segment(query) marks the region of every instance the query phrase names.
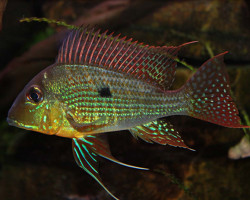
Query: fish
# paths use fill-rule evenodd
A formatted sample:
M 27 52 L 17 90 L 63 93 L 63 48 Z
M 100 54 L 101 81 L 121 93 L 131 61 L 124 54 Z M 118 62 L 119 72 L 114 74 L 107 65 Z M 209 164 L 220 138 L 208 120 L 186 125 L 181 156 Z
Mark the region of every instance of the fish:
M 227 52 L 222 53 L 207 60 L 182 87 L 176 90 L 170 89 L 174 80 L 177 66 L 176 59 L 181 48 L 196 41 L 189 42 L 176 46 L 151 46 L 116 35 L 107 31 L 102 32 L 93 28 L 81 27 L 70 32 L 61 45 L 55 63 L 49 66 L 35 76 L 18 95 L 8 113 L 7 121 L 10 125 L 38 132 L 49 135 L 53 135 L 72 139 L 72 150 L 76 163 L 99 183 L 114 199 L 119 199 L 104 186 L 98 171 L 99 158 L 104 158 L 124 166 L 142 170 L 150 170 L 146 168 L 134 166 L 119 161 L 111 154 L 106 137 L 107 133 L 128 129 L 135 138 L 139 138 L 149 143 L 155 143 L 194 150 L 185 144 L 179 133 L 166 117 L 174 115 L 185 115 L 219 125 L 232 128 L 250 128 L 241 124 L 238 110 L 230 94 L 230 85 L 224 62 L 224 56 Z

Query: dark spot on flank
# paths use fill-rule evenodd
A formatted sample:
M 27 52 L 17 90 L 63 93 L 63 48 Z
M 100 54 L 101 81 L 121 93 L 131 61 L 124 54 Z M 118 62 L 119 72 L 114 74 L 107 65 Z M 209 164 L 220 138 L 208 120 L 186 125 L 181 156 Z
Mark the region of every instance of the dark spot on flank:
M 99 95 L 102 97 L 112 97 L 112 95 L 110 91 L 109 87 L 102 87 L 104 88 L 100 88 L 98 91 Z

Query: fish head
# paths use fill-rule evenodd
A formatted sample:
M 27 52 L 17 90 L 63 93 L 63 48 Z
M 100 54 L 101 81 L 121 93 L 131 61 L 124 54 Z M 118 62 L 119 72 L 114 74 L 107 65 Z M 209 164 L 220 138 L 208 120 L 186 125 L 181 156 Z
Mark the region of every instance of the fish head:
M 62 110 L 60 102 L 58 101 L 56 97 L 49 89 L 46 85 L 47 77 L 47 71 L 42 71 L 31 80 L 18 95 L 8 113 L 7 121 L 10 125 L 25 129 L 43 133 L 49 135 L 56 134 L 59 130 L 61 126 Z

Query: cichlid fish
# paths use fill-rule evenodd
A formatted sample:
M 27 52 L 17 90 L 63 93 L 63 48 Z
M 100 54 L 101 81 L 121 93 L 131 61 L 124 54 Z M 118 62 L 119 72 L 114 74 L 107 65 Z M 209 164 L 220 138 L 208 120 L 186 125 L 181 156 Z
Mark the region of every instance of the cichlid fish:
M 168 90 L 173 82 L 177 64 L 176 59 L 178 51 L 185 45 L 193 42 L 186 43 L 179 46 L 169 46 L 157 47 L 145 45 L 117 36 L 113 37 L 113 33 L 108 35 L 107 31 L 100 34 L 100 30 L 96 31 L 85 28 L 72 31 L 64 41 L 60 49 L 55 63 L 42 71 L 29 82 L 15 100 L 8 114 L 8 124 L 50 135 L 72 138 L 72 144 L 73 154 L 77 164 L 95 179 L 113 198 L 117 199 L 102 183 L 97 169 L 99 157 L 103 157 L 122 165 L 143 170 L 147 169 L 126 164 L 119 161 L 112 156 L 107 142 L 101 133 L 123 130 L 129 130 L 135 138 L 140 138 L 148 142 L 187 148 L 179 134 L 174 128 L 164 117 L 174 115 L 186 115 L 226 127 L 239 128 L 248 127 L 241 124 L 237 109 L 230 95 L 230 86 L 223 59 L 225 52 L 214 57 L 205 62 L 187 82 L 184 86 L 177 90 Z

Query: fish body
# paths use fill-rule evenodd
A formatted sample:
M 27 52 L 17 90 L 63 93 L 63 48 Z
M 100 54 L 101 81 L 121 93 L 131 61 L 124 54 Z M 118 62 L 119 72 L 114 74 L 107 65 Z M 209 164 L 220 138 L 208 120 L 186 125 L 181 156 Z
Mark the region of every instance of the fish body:
M 90 124 L 99 120 L 103 123 L 108 125 L 94 130 L 86 130 L 81 134 L 91 134 L 115 131 L 129 129 L 139 125 L 147 123 L 162 117 L 177 114 L 185 114 L 186 102 L 180 94 L 175 92 L 163 92 L 154 86 L 147 84 L 140 80 L 134 79 L 129 76 L 103 69 L 85 65 L 81 66 L 77 65 L 58 65 L 52 67 L 44 72 L 44 77 L 43 84 L 48 93 L 54 94 L 54 98 L 61 107 L 58 109 L 64 117 L 64 128 L 61 128 L 56 134 L 64 137 L 68 127 L 72 127 L 68 122 L 67 116 L 71 117 L 72 121 L 82 124 Z M 71 135 L 69 134 L 65 137 L 79 137 L 74 129 Z M 51 117 L 47 116 L 48 120 Z M 62 113 L 66 111 L 67 113 Z
M 42 71 L 29 82 L 15 100 L 8 114 L 8 121 L 11 125 L 47 134 L 72 138 L 72 148 L 76 163 L 89 174 L 112 196 L 116 198 L 102 183 L 97 169 L 99 156 L 103 157 L 125 166 L 147 170 L 144 168 L 128 165 L 117 160 L 111 155 L 108 144 L 102 133 L 123 130 L 129 130 L 135 137 L 139 137 L 147 142 L 156 143 L 188 148 L 172 125 L 164 117 L 174 115 L 186 115 L 224 126 L 238 128 L 248 127 L 241 125 L 237 109 L 230 95 L 230 87 L 223 60 L 224 53 L 215 56 L 202 65 L 183 87 L 177 90 L 168 90 L 174 79 L 176 64 L 175 59 L 180 48 L 188 43 L 175 47 L 151 47 L 117 37 L 113 37 L 105 32 L 101 34 L 97 31 L 85 29 L 73 30 L 64 41 L 59 51 L 56 62 Z

